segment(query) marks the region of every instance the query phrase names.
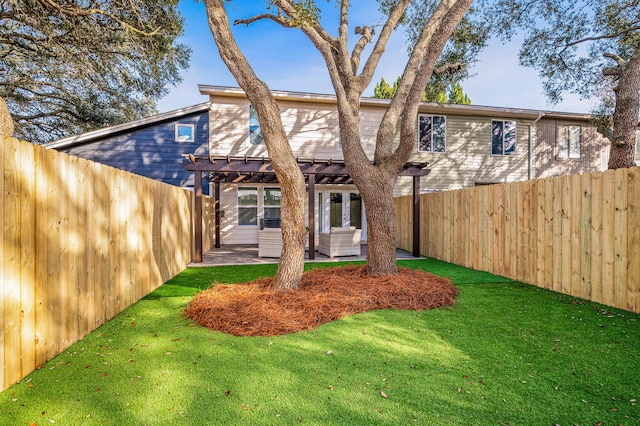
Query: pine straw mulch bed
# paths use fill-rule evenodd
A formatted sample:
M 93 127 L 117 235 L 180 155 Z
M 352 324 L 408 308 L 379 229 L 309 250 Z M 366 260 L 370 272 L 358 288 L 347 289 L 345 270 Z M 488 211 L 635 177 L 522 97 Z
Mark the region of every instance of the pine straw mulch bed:
M 270 288 L 274 278 L 264 278 L 246 284 L 216 285 L 197 294 L 184 311 L 185 315 L 200 324 L 211 329 L 239 336 L 267 336 L 280 335 L 314 328 L 324 323 L 361 312 L 380 309 L 424 310 L 453 304 L 458 291 L 449 280 L 418 270 L 400 267 L 398 275 L 368 276 L 363 265 L 324 269 L 318 269 L 303 273 L 301 289 L 286 291 Z

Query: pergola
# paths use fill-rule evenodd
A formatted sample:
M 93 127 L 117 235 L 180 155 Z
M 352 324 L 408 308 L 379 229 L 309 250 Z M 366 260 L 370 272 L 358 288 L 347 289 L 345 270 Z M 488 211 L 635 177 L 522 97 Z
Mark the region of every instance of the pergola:
M 270 161 L 267 157 L 236 157 L 226 156 L 212 157 L 187 154 L 186 159 L 181 165 L 184 169 L 195 173 L 194 185 L 195 199 L 194 217 L 195 249 L 194 263 L 201 263 L 203 254 L 202 243 L 202 183 L 203 173 L 207 174 L 208 180 L 214 184 L 214 204 L 215 248 L 220 248 L 220 183 L 234 183 L 238 184 L 253 183 L 278 183 L 277 179 Z M 298 158 L 297 161 L 308 185 L 309 237 L 309 259 L 315 259 L 315 215 L 311 212 L 315 212 L 315 184 L 353 184 L 343 160 L 327 159 L 308 159 Z M 426 168 L 427 163 L 409 162 L 399 171 L 398 176 L 413 176 L 413 256 L 420 256 L 420 224 L 418 219 L 420 215 L 420 177 L 428 174 L 430 170 Z

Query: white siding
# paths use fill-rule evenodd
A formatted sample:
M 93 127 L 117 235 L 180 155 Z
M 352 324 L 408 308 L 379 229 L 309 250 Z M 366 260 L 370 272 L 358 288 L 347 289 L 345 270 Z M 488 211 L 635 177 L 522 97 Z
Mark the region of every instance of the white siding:
M 430 172 L 426 177 L 421 178 L 421 190 L 426 191 L 455 189 L 472 186 L 478 183 L 492 183 L 518 181 L 528 179 L 529 161 L 529 127 L 530 121 L 516 120 L 516 126 L 517 138 L 515 154 L 503 156 L 491 154 L 491 117 L 463 116 L 446 115 L 446 153 L 418 152 L 416 142 L 411 161 L 428 161 Z M 395 196 L 412 194 L 412 177 L 399 177 L 394 192 Z M 503 120 L 510 118 L 496 117 L 492 119 Z
M 306 158 L 342 159 L 343 155 L 339 145 L 339 129 L 338 114 L 335 105 L 319 103 L 306 103 L 279 101 L 283 125 L 295 157 Z M 212 104 L 210 118 L 210 156 L 268 156 L 265 145 L 250 146 L 248 141 L 249 123 L 249 102 L 244 99 L 211 97 Z M 376 132 L 385 110 L 373 108 L 364 108 L 361 112 L 361 130 L 363 145 L 368 156 L 372 159 L 375 146 Z

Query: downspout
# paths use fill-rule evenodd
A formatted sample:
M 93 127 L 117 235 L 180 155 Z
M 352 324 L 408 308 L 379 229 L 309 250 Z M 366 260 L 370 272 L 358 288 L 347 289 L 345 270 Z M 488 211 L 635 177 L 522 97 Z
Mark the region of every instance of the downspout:
M 532 134 L 533 128 L 546 114 L 542 111 L 538 116 L 533 122 L 529 124 L 529 135 L 528 146 L 529 150 L 528 169 L 528 180 L 531 180 L 533 177 L 533 138 Z

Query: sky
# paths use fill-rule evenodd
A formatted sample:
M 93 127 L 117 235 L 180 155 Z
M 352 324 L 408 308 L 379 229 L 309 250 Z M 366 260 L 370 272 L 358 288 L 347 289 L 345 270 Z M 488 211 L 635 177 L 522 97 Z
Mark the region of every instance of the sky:
M 334 94 L 324 62 L 320 54 L 301 31 L 294 29 L 285 29 L 270 21 L 259 21 L 249 26 L 241 25 L 232 27 L 237 42 L 258 76 L 273 90 L 292 91 L 326 94 Z M 518 65 L 518 51 L 522 40 L 517 38 L 507 44 L 492 39 L 489 44 L 480 54 L 479 61 L 469 69 L 472 77 L 462 82 L 463 90 L 475 105 L 532 109 L 536 110 L 590 113 L 595 104 L 595 100 L 581 100 L 575 95 L 565 94 L 562 102 L 554 105 L 548 103 L 542 91 L 542 84 L 535 70 Z M 237 83 L 220 58 L 208 25 L 204 3 L 191 0 L 181 0 L 180 9 L 185 19 L 184 34 L 178 41 L 191 47 L 190 67 L 182 72 L 183 82 L 176 87 L 171 86 L 169 93 L 158 102 L 158 112 L 164 112 L 208 101 L 207 97 L 199 93 L 198 84 L 238 87 Z M 370 85 L 363 95 L 371 97 L 375 84 L 383 78 L 390 83 L 401 75 L 407 58 L 405 38 L 398 30 L 391 39 Z M 375 25 L 381 23 L 374 0 L 352 0 L 352 11 L 349 18 L 352 25 Z M 230 20 L 252 17 L 257 7 L 264 6 L 264 0 L 238 0 L 228 3 Z M 326 29 L 335 35 L 334 20 L 327 18 L 322 22 Z M 324 14 L 338 16 L 335 7 L 328 2 Z

